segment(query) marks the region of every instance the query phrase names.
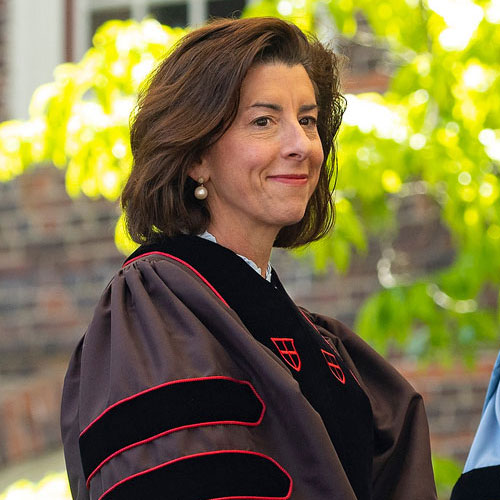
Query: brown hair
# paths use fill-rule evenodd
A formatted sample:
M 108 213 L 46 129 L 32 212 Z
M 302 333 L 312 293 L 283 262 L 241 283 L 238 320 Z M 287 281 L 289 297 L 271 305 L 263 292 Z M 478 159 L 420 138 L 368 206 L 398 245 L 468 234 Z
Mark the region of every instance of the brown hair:
M 199 234 L 208 227 L 210 215 L 205 203 L 196 199 L 193 194 L 196 184 L 188 175 L 190 168 L 200 161 L 203 152 L 217 141 L 229 127 L 237 115 L 240 88 L 249 68 L 256 64 L 281 62 L 290 66 L 300 64 L 305 68 L 314 86 L 319 109 L 318 129 L 323 149 L 324 159 L 317 187 L 308 203 L 304 217 L 300 222 L 281 228 L 273 246 L 292 248 L 322 238 L 334 224 L 334 209 L 329 184 L 335 184 L 337 168 L 334 140 L 345 108 L 345 102 L 339 90 L 338 58 L 314 38 L 308 39 L 295 25 L 276 18 L 228 19 L 217 20 L 186 35 L 150 77 L 147 88 L 141 92 L 131 128 L 131 144 L 134 162 L 130 177 L 123 191 L 121 200 L 126 216 L 127 228 L 133 240 L 139 243 L 151 242 L 163 234 L 169 236 L 181 233 Z

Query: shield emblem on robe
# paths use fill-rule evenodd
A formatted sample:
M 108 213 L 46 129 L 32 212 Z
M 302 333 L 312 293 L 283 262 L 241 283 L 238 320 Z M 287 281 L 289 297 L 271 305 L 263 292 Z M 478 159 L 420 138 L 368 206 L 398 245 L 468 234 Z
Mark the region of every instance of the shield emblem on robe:
M 270 338 L 278 350 L 280 354 L 284 361 L 296 371 L 300 371 L 301 367 L 301 360 L 299 355 L 295 347 L 294 343 L 294 339 L 290 338 Z
M 321 351 L 330 370 L 335 377 L 343 384 L 345 384 L 345 375 L 337 360 L 336 356 L 333 354 L 321 349 Z

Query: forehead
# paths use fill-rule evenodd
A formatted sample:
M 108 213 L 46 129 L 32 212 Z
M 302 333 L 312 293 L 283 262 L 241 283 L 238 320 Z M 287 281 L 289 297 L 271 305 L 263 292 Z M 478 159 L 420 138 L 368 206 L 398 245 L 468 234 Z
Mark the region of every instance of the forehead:
M 314 87 L 304 67 L 300 64 L 291 66 L 281 63 L 271 63 L 269 64 L 259 64 L 251 67 L 242 83 L 240 94 L 240 106 L 246 106 L 251 105 L 251 101 L 268 99 L 279 100 L 290 98 L 301 101 L 301 104 L 312 104 L 316 103 Z

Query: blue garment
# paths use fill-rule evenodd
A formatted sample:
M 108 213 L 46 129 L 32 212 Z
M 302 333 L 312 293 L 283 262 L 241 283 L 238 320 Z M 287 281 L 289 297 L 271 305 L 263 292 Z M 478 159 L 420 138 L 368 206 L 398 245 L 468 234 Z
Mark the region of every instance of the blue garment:
M 486 396 L 481 419 L 464 468 L 464 473 L 468 472 L 475 469 L 492 466 L 500 465 L 500 391 L 499 387 L 500 377 L 500 352 L 495 363 Z

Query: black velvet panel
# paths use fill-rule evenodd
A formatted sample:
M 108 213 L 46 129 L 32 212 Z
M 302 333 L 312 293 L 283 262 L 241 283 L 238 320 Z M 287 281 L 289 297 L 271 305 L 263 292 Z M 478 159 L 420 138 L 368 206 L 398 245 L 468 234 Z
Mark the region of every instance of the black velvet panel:
M 197 500 L 243 498 L 288 499 L 291 492 L 291 478 L 275 463 L 264 456 L 246 452 L 224 451 L 188 457 L 173 461 L 127 479 L 108 491 L 101 499 L 106 500 L 136 500 L 140 499 L 157 500 Z
M 86 480 L 100 463 L 114 453 L 126 447 L 155 436 L 167 433 L 179 427 L 219 423 L 240 423 L 244 425 L 254 425 L 258 423 L 264 411 L 263 404 L 249 384 L 223 378 L 205 378 L 166 384 L 135 396 L 113 406 L 88 428 L 80 437 L 80 452 Z
M 454 488 L 452 493 L 451 500 L 500 500 L 500 465 L 475 469 L 463 474 L 459 479 Z

